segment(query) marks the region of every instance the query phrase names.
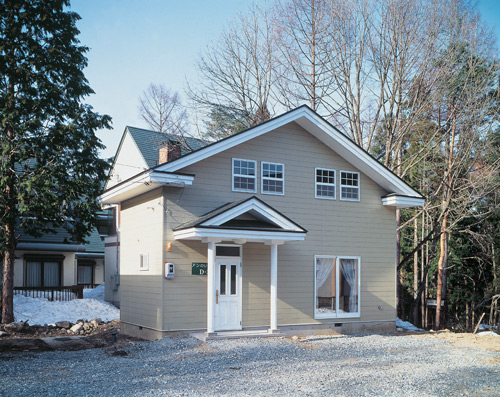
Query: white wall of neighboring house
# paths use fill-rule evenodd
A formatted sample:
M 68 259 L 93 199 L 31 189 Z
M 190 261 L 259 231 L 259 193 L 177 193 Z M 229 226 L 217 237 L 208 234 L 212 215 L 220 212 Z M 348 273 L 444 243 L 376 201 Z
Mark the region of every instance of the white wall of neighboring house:
M 75 285 L 77 280 L 76 267 L 76 260 L 75 253 L 71 252 L 49 251 L 16 251 L 16 257 L 14 267 L 14 287 L 20 287 L 24 286 L 24 254 L 35 255 L 62 255 L 64 256 L 62 272 L 62 281 L 64 286 L 68 286 Z
M 148 168 L 146 163 L 136 144 L 128 131 L 127 132 L 123 139 L 122 145 L 115 161 L 114 167 L 105 189 L 107 189 L 147 169 Z

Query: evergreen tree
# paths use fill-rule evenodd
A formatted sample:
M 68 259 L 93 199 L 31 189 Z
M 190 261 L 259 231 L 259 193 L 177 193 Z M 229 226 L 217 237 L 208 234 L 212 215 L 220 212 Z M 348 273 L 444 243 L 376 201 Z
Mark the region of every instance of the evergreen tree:
M 95 221 L 95 213 L 98 208 L 96 201 L 108 167 L 105 160 L 99 159 L 98 150 L 104 147 L 94 133 L 97 129 L 110 127 L 110 117 L 96 114 L 91 107 L 83 103 L 83 99 L 93 93 L 82 71 L 87 65 L 85 54 L 88 49 L 79 43 L 76 23 L 80 17 L 75 13 L 68 11 L 69 0 L 5 0 L 0 3 L 0 144 L 0 187 L 2 191 L 0 198 L 0 250 L 3 258 L 2 313 L 2 323 L 13 322 L 13 270 L 16 245 L 20 230 L 35 236 L 52 231 L 57 227 L 65 227 L 71 232 L 75 241 L 83 241 Z

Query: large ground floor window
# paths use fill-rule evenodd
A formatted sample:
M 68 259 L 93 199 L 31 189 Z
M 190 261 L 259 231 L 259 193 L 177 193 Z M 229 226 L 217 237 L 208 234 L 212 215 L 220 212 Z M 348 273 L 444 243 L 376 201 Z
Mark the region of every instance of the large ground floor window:
M 57 257 L 31 256 L 25 256 L 26 271 L 25 274 L 25 287 L 54 287 L 62 285 L 62 260 Z
M 326 318 L 359 317 L 360 311 L 359 307 L 360 271 L 360 257 L 333 256 L 317 255 L 315 258 L 315 318 L 321 319 Z

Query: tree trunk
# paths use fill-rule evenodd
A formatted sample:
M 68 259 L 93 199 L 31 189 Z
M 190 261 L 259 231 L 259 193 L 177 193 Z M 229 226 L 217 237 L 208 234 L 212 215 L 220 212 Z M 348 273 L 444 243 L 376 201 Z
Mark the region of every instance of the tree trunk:
M 413 282 L 413 289 L 414 291 L 413 296 L 415 302 L 418 298 L 418 281 L 419 277 L 418 266 L 418 251 L 415 251 L 414 255 Z M 419 218 L 415 217 L 414 222 L 414 248 L 418 247 L 418 219 Z M 413 321 L 414 325 L 418 325 L 418 305 L 415 306 L 413 313 Z
M 443 268 L 444 268 L 446 244 L 445 242 L 446 238 L 446 232 L 442 232 L 440 238 L 440 256 L 438 262 L 437 292 L 436 295 L 436 308 L 435 329 L 438 330 L 441 328 L 441 307 L 443 287 Z M 446 230 L 447 224 L 447 213 L 443 216 L 442 225 L 442 231 Z
M 421 295 L 420 305 L 421 311 L 421 327 L 425 327 L 426 326 L 425 321 L 425 306 L 426 302 L 425 299 L 426 289 L 423 289 L 423 291 Z M 427 263 L 425 259 L 425 245 L 422 245 L 421 250 L 421 262 L 422 260 L 421 268 L 421 281 L 423 284 L 424 280 L 424 275 L 425 267 Z M 426 213 L 422 212 L 422 239 L 423 241 L 425 235 L 426 229 L 426 221 L 425 214 Z
M 15 169 L 16 160 L 14 140 L 15 136 L 13 128 L 7 127 L 6 135 L 8 139 L 3 149 L 6 154 L 3 160 L 6 164 L 5 178 L 6 178 L 4 195 L 5 207 L 5 214 L 3 214 L 5 235 L 5 247 L 2 253 L 3 259 L 2 290 L 2 314 L 1 322 L 7 324 L 14 321 L 13 300 L 13 279 L 15 255 L 15 251 L 17 240 L 15 232 L 17 213 L 17 185 Z M 9 87 L 13 92 L 13 87 Z
M 6 225 L 6 231 L 7 249 L 4 254 L 3 259 L 2 297 L 2 323 L 7 324 L 14 321 L 13 300 L 13 271 L 15 256 L 15 243 L 14 230 L 10 225 Z

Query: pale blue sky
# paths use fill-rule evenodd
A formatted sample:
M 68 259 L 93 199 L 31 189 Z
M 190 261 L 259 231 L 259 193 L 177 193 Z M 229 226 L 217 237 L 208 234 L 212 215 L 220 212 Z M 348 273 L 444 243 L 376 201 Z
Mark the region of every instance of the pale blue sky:
M 211 42 L 217 40 L 224 27 L 239 11 L 244 11 L 254 0 L 73 0 L 71 8 L 83 18 L 78 24 L 81 43 L 91 48 L 87 55 L 90 64 L 84 72 L 96 94 L 87 100 L 100 113 L 109 114 L 113 119 L 113 130 L 99 132 L 98 135 L 107 147 L 101 155 L 107 157 L 114 155 L 125 126 L 147 127 L 137 116 L 137 107 L 138 99 L 142 92 L 151 82 L 162 83 L 183 95 L 186 79 L 193 78 L 195 74 L 194 64 L 198 55 Z M 480 12 L 489 24 L 496 27 L 497 38 L 500 44 L 500 0 L 480 0 L 478 4 Z

